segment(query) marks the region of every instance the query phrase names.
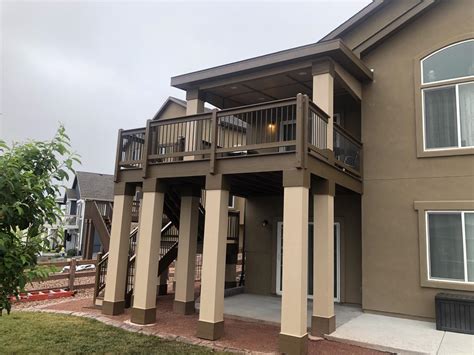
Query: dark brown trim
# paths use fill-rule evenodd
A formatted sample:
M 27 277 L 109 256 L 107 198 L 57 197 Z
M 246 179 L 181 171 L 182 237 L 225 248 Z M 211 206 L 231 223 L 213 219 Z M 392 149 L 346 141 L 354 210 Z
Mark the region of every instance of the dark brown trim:
M 175 300 L 173 304 L 173 312 L 178 314 L 185 315 L 190 315 L 195 314 L 195 300 L 186 302 L 180 301 Z
M 135 192 L 135 185 L 131 183 L 121 182 L 116 182 L 114 185 L 114 194 L 115 196 L 120 195 L 130 196 L 134 196 Z
M 107 315 L 111 315 L 115 316 L 116 315 L 122 314 L 124 313 L 125 305 L 125 301 L 118 301 L 114 302 L 106 301 L 104 300 L 102 304 L 102 314 Z
M 230 190 L 230 187 L 228 181 L 224 175 L 220 174 L 216 174 L 214 175 L 207 175 L 206 178 L 206 190 Z
M 305 169 L 294 169 L 292 170 L 284 170 L 283 173 L 283 187 L 302 187 L 309 188 L 310 186 L 310 173 Z
M 229 76 L 233 77 L 249 71 L 253 71 L 268 67 L 290 64 L 309 59 L 315 59 L 322 55 L 338 58 L 342 65 L 347 66 L 347 70 L 361 80 L 372 80 L 372 73 L 359 58 L 350 51 L 339 38 L 334 40 L 327 41 L 303 46 L 285 50 L 233 63 L 177 76 L 171 77 L 171 86 L 185 90 L 189 90 L 203 82 L 207 82 Z
M 152 324 L 156 322 L 156 308 L 143 309 L 137 308 L 132 308 L 131 313 L 131 318 L 130 320 L 132 323 L 145 325 L 146 324 Z
M 389 2 L 382 0 L 373 0 L 373 2 L 368 5 L 354 15 L 322 38 L 319 42 L 322 42 L 335 39 L 336 38 L 341 37 L 342 34 L 350 30 L 363 20 L 366 20 L 368 16 L 372 14 L 376 10 L 378 10 L 381 5 L 385 5 Z
M 320 195 L 328 195 L 335 196 L 335 182 L 330 180 L 322 180 L 318 179 L 317 181 L 312 181 L 311 187 L 313 194 Z
M 323 337 L 324 335 L 328 335 L 335 331 L 336 327 L 335 320 L 335 316 L 329 317 L 330 318 L 315 316 L 313 314 L 311 321 L 311 334 L 314 336 Z
M 159 180 L 160 179 L 151 178 L 150 179 L 146 179 L 143 181 L 142 190 L 143 193 L 148 192 L 158 192 L 165 193 L 167 189 L 167 188 L 166 184 Z
M 293 336 L 285 334 L 279 333 L 279 349 L 280 353 L 284 354 L 295 355 L 303 355 L 307 354 L 308 350 L 308 335 L 306 334 L 301 337 Z
M 220 338 L 224 335 L 224 321 L 213 323 L 199 320 L 198 323 L 197 328 L 197 332 L 196 336 L 203 339 L 210 340 L 216 340 Z

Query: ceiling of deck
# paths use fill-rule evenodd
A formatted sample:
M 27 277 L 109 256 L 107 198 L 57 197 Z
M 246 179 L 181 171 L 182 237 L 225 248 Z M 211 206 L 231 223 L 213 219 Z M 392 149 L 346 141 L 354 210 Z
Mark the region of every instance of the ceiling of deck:
M 213 105 L 222 109 L 253 104 L 287 98 L 294 97 L 299 93 L 305 94 L 312 98 L 312 78 L 311 67 L 295 70 L 264 77 L 210 88 L 202 91 L 206 101 Z M 335 96 L 344 90 L 337 80 L 335 80 Z

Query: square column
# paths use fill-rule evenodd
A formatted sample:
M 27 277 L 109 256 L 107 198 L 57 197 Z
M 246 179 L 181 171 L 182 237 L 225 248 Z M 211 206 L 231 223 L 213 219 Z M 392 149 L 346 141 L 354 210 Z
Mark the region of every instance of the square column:
M 206 178 L 206 195 L 205 204 L 206 214 L 204 236 L 203 257 L 201 291 L 199 320 L 197 330 L 197 337 L 209 340 L 215 340 L 221 337 L 224 332 L 224 321 L 223 317 L 224 305 L 225 258 L 226 252 L 228 205 L 229 192 L 222 175 L 211 175 Z
M 335 186 L 334 182 L 326 180 L 315 184 L 313 197 L 314 205 L 313 211 L 314 215 L 314 248 L 313 260 L 314 264 L 313 279 L 313 309 L 311 333 L 313 335 L 321 337 L 326 334 L 332 333 L 335 329 L 334 296 L 334 202 Z
M 183 191 L 181 195 L 181 208 L 180 213 L 179 236 L 178 253 L 175 271 L 176 288 L 175 289 L 175 298 L 173 306 L 174 312 L 181 314 L 187 315 L 195 313 L 194 294 L 195 268 L 198 232 L 199 210 L 200 189 L 188 189 L 187 191 Z
M 279 351 L 288 354 L 307 354 L 307 314 L 308 242 L 309 176 L 305 171 L 298 170 L 289 172 L 285 171 L 283 176 L 284 196 L 283 219 L 283 263 L 281 313 L 281 331 L 279 337 Z
M 135 261 L 136 265 L 135 270 L 134 290 L 133 307 L 131 311 L 131 322 L 139 324 L 148 324 L 156 322 L 156 312 L 157 276 L 160 253 L 161 231 L 163 214 L 164 194 L 164 186 L 156 179 L 144 180 L 143 187 L 143 197 L 141 207 L 141 213 L 139 219 L 139 227 L 138 242 Z
M 131 228 L 131 216 L 133 196 L 135 192 L 134 185 L 123 183 L 116 183 L 114 189 L 114 212 L 112 221 L 109 251 L 109 256 L 104 299 L 102 307 L 102 313 L 108 315 L 117 315 L 124 312 L 125 304 L 125 294 L 129 247 L 129 239 Z
M 185 130 L 186 134 L 192 135 L 185 137 L 185 151 L 193 151 L 201 149 L 201 144 L 203 139 L 210 141 L 210 137 L 203 137 L 203 131 L 202 122 L 187 122 Z M 186 94 L 186 99 L 187 103 L 186 108 L 186 115 L 189 116 L 205 112 L 204 111 L 204 101 L 201 94 L 198 90 L 189 90 Z M 182 159 L 187 160 L 192 160 L 200 158 L 200 156 L 186 156 Z
M 313 63 L 312 69 L 313 79 L 313 94 L 312 101 L 324 111 L 328 114 L 327 137 L 327 147 L 329 150 L 333 150 L 333 129 L 334 99 L 334 63 L 328 59 L 320 62 Z

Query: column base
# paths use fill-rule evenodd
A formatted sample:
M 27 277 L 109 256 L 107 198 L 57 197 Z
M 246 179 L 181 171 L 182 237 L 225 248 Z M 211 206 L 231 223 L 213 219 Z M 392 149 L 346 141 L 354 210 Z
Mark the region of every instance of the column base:
M 173 311 L 176 313 L 184 315 L 188 315 L 195 314 L 195 301 L 187 301 L 189 302 L 179 301 L 175 300 L 173 304 Z
M 161 296 L 162 295 L 167 295 L 168 293 L 167 294 L 168 289 L 168 285 L 166 284 L 164 285 L 158 285 L 157 290 L 157 294 Z
M 119 301 L 113 302 L 104 300 L 102 304 L 102 314 L 107 315 L 118 315 L 124 313 L 125 305 L 125 301 Z
M 336 328 L 335 323 L 335 316 L 329 317 L 330 318 L 325 317 L 315 316 L 313 314 L 311 324 L 311 335 L 315 336 L 322 337 L 327 334 L 330 334 L 335 331 Z
M 131 313 L 131 317 L 130 321 L 133 323 L 145 325 L 146 324 L 152 324 L 156 322 L 156 308 L 145 309 L 133 308 L 132 307 Z
M 214 323 L 203 321 L 198 321 L 197 332 L 196 336 L 203 339 L 210 340 L 216 340 L 222 337 L 224 333 L 224 321 L 222 321 Z
M 306 355 L 308 351 L 308 335 L 306 334 L 301 337 L 293 336 L 285 334 L 279 333 L 279 349 L 280 353 L 293 355 L 295 354 Z

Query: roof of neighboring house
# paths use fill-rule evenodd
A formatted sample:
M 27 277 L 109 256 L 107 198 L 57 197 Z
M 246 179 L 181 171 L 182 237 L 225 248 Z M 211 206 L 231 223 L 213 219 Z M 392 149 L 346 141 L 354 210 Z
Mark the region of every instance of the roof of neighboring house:
M 80 199 L 88 200 L 113 201 L 114 193 L 114 175 L 77 171 L 73 187 L 78 186 L 79 195 Z
M 171 96 L 169 96 L 161 106 L 155 115 L 153 119 L 154 120 L 159 119 L 169 105 L 173 103 L 178 105 L 186 109 L 187 105 L 187 101 Z M 213 111 L 205 106 L 204 111 L 204 112 L 208 112 Z

